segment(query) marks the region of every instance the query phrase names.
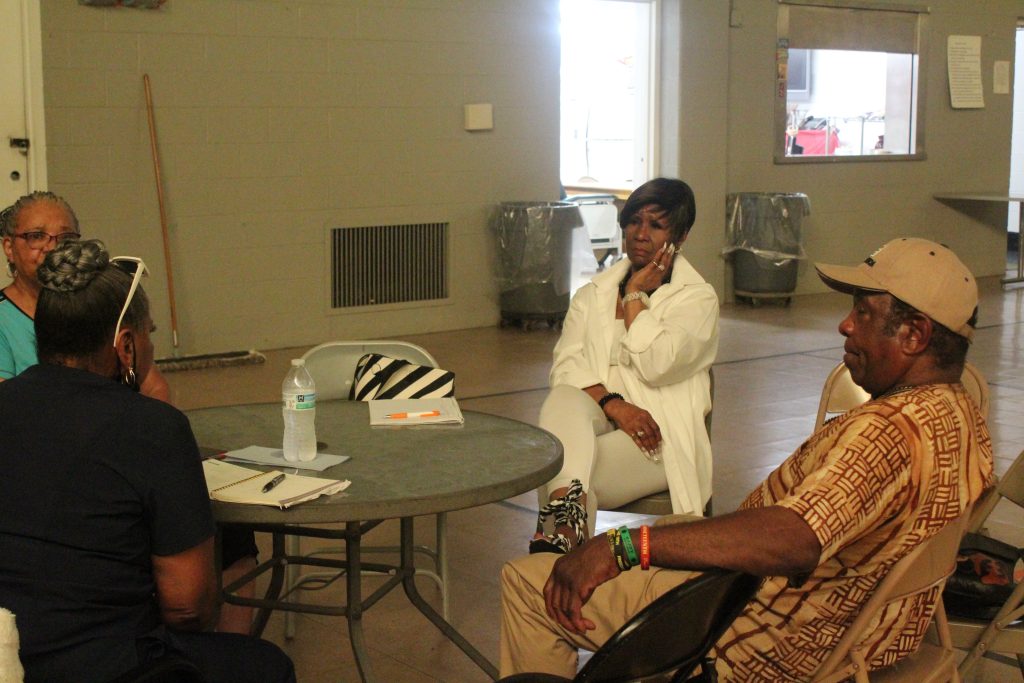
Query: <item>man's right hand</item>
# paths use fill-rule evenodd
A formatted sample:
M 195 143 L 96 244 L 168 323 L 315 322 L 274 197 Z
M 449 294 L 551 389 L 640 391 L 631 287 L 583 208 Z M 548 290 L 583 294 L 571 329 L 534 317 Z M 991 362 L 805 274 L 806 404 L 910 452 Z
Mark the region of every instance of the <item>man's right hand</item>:
M 602 533 L 557 560 L 545 585 L 544 592 L 547 614 L 563 627 L 575 633 L 582 634 L 595 628 L 595 624 L 582 616 L 581 609 L 599 585 L 615 577 L 620 573 L 606 535 Z

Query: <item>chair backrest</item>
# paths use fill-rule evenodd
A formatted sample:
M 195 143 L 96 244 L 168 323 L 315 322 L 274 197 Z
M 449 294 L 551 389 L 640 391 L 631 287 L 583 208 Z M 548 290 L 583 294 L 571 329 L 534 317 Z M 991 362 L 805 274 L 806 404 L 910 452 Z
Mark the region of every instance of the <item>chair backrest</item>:
M 848 369 L 841 361 L 829 374 L 822 391 L 814 427 L 815 431 L 822 426 L 827 416 L 846 412 L 860 405 L 870 399 L 870 394 L 854 383 Z M 975 401 L 983 417 L 987 417 L 989 406 L 989 395 L 988 384 L 981 372 L 973 364 L 966 362 L 961 378 L 966 391 Z
M 815 421 L 814 431 L 820 428 L 828 415 L 844 413 L 860 405 L 870 399 L 870 394 L 854 383 L 848 369 L 841 361 L 828 375 L 824 384 Z
M 19 635 L 14 614 L 7 609 L 0 607 L 0 681 L 15 683 L 21 683 L 24 677 L 24 671 L 19 656 Z
M 1024 507 L 1024 451 L 1022 451 L 1001 478 L 999 478 L 997 484 L 984 492 L 975 505 L 968 531 L 973 532 L 980 532 L 990 514 L 1003 496 L 1018 506 Z
M 319 399 L 348 399 L 356 365 L 359 359 L 367 353 L 378 353 L 405 360 L 424 366 L 437 367 L 437 363 L 433 356 L 422 347 L 408 342 L 392 340 L 363 340 L 359 341 L 332 341 L 321 344 L 309 350 L 302 356 L 315 383 Z
M 955 568 L 957 551 L 970 517 L 970 511 L 945 526 L 936 534 L 920 544 L 893 565 L 842 637 L 835 648 L 817 670 L 813 682 L 843 680 L 853 675 L 854 666 L 864 667 L 864 661 L 857 649 L 873 634 L 867 630 L 883 608 L 892 603 L 942 584 Z
M 637 614 L 621 628 L 593 655 L 574 680 L 578 682 L 590 681 L 635 680 L 678 669 L 683 676 L 700 662 L 722 634 L 741 612 L 756 592 L 761 582 L 761 578 L 738 572 L 718 570 L 710 571 L 667 592 Z
M 961 381 L 969 395 L 975 400 L 983 417 L 987 418 L 989 410 L 989 390 L 987 381 L 978 368 L 969 362 L 965 362 L 964 369 L 961 377 Z

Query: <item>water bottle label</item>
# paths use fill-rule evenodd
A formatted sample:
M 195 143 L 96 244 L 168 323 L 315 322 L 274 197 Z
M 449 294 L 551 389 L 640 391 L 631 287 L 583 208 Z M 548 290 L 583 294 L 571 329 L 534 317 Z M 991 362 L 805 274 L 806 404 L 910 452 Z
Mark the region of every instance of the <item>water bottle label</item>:
M 285 395 L 283 401 L 285 409 L 300 410 L 316 409 L 316 393 Z

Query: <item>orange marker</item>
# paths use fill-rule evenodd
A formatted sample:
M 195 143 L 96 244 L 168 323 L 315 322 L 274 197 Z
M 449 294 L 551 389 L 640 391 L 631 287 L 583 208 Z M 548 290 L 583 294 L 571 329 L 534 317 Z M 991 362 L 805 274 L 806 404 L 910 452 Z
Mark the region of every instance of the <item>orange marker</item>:
M 388 414 L 385 417 L 389 419 L 397 419 L 422 418 L 440 416 L 440 410 L 434 410 L 427 412 L 415 413 L 411 414 L 404 412 Z

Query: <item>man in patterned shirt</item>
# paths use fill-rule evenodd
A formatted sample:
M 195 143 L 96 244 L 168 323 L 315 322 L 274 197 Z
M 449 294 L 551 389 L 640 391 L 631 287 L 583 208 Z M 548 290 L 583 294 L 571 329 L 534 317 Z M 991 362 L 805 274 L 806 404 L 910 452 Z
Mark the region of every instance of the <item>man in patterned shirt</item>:
M 737 512 L 705 520 L 649 528 L 649 571 L 621 571 L 635 563 L 622 551 L 618 561 L 606 536 L 596 537 L 567 555 L 537 554 L 508 563 L 502 573 L 501 674 L 533 671 L 574 676 L 578 647 L 595 650 L 638 610 L 703 569 L 721 567 L 766 577 L 755 598 L 715 646 L 716 667 L 722 681 L 796 681 L 810 678 L 892 565 L 951 521 L 963 515 L 992 481 L 991 441 L 982 415 L 959 381 L 977 313 L 977 288 L 973 276 L 948 248 L 926 240 L 909 238 L 891 241 L 856 268 L 818 264 L 818 273 L 831 288 L 853 295 L 853 309 L 838 327 L 845 340 L 843 359 L 855 382 L 870 393 L 873 400 L 825 424 L 748 496 Z M 909 598 L 899 609 L 887 610 L 872 637 L 867 658 L 872 669 L 891 664 L 916 649 L 933 612 L 937 591 Z M 633 528 L 629 535 L 637 545 L 642 533 Z

